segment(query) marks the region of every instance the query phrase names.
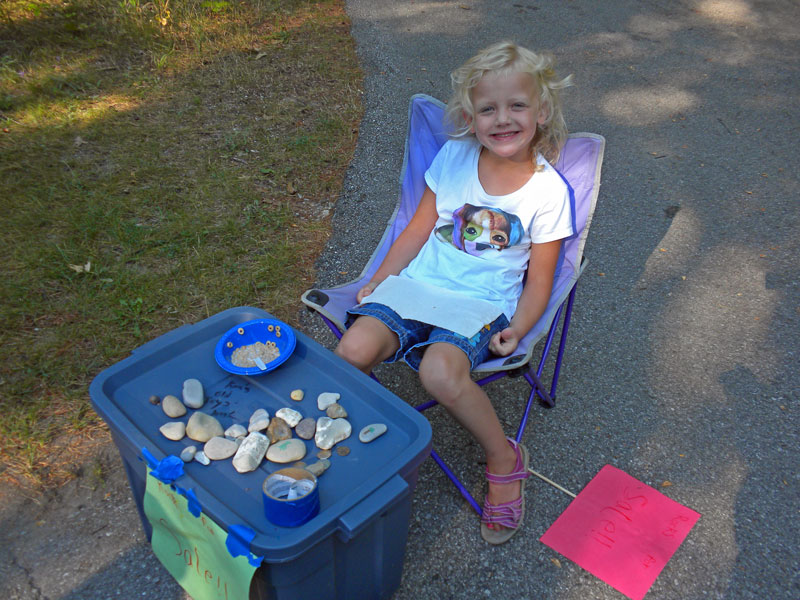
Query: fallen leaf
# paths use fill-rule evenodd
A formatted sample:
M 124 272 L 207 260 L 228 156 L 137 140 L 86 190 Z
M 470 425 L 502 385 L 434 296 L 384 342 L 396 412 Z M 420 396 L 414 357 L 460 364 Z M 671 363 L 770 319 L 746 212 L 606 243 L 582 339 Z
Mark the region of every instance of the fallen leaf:
M 84 272 L 88 273 L 91 269 L 91 262 L 87 261 L 85 265 L 68 264 L 69 268 L 78 273 Z
M 674 484 L 671 482 L 667 480 L 667 481 L 662 482 L 661 487 L 668 487 Z
M 74 139 L 74 144 L 76 147 L 80 147 L 82 145 L 87 143 L 87 142 L 83 140 L 80 136 L 76 136 L 75 141 Z
M 560 560 L 556 558 L 550 558 L 551 562 L 558 568 L 562 568 L 562 566 Z
M 255 56 L 255 60 L 258 60 L 266 56 L 267 56 L 268 53 L 264 52 L 260 52 Z

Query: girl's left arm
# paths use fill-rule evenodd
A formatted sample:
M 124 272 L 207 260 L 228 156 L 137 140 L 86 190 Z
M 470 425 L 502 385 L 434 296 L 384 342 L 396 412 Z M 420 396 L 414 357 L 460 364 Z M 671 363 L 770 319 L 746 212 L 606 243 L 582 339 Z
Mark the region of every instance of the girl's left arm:
M 490 343 L 490 350 L 500 356 L 506 356 L 512 353 L 517 347 L 520 341 L 536 323 L 545 311 L 550 297 L 553 281 L 561 246 L 562 239 L 539 244 L 532 244 L 527 273 L 527 279 L 515 312 L 508 327 L 500 332 L 494 335 Z

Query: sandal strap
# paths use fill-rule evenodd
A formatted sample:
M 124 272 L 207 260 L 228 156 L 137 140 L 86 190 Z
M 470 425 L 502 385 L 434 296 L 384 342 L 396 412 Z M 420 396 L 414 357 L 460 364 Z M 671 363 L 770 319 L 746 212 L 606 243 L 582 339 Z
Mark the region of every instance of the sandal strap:
M 519 445 L 514 439 L 507 438 L 510 446 L 514 449 L 516 456 L 516 463 L 514 469 L 511 473 L 501 475 L 490 473 L 487 466 L 485 473 L 487 480 L 492 483 L 499 484 L 505 484 L 520 480 L 527 479 L 530 475 L 523 462 Z
M 496 524 L 509 529 L 516 529 L 519 525 L 523 510 L 522 509 L 523 499 L 520 497 L 512 501 L 495 505 L 485 500 L 480 521 L 485 525 Z

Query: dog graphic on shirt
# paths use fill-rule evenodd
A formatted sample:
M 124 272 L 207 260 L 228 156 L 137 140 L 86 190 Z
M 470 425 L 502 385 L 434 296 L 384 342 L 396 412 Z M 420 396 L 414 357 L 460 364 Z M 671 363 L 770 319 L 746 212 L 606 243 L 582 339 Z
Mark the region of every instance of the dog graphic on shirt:
M 444 225 L 437 229 L 437 236 L 442 240 L 452 244 L 457 248 L 473 256 L 484 256 L 488 257 L 494 252 L 499 252 L 508 247 L 518 244 L 523 236 L 523 228 L 519 218 L 500 209 L 466 204 L 453 212 L 453 224 Z

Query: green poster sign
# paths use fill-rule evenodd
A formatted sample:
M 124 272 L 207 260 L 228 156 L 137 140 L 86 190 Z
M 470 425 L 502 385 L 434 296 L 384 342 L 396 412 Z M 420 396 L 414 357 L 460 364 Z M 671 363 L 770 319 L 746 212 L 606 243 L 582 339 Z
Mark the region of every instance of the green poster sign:
M 226 546 L 226 532 L 202 512 L 197 518 L 189 512 L 187 499 L 166 484 L 153 477 L 148 469 L 144 499 L 144 511 L 152 526 L 153 532 L 151 542 L 154 553 L 169 572 L 194 600 L 247 600 L 251 581 L 256 568 L 250 564 L 247 556 L 232 556 Z

